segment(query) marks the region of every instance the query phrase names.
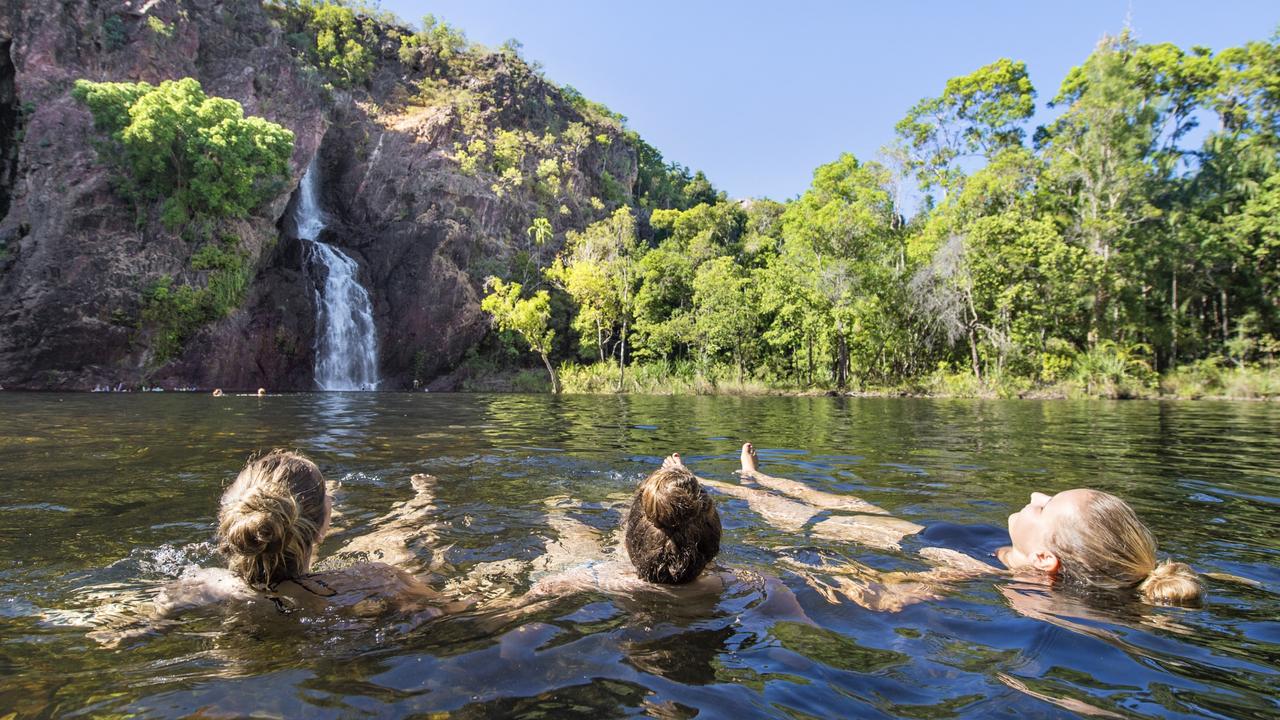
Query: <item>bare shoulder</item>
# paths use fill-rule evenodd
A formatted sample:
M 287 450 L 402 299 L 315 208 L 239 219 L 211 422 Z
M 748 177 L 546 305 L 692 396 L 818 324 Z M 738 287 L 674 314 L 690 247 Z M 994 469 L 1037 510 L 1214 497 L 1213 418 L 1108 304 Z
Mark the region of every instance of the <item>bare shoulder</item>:
M 358 563 L 342 568 L 311 575 L 308 579 L 323 584 L 336 594 L 352 592 L 391 591 L 424 584 L 413 575 L 387 563 L 372 561 Z
M 154 601 L 156 614 L 163 616 L 185 608 L 196 607 L 236 599 L 249 599 L 256 593 L 239 578 L 226 569 L 220 568 L 200 568 L 186 573 L 180 578 L 161 589 Z
M 989 574 L 1002 574 L 1006 570 L 988 564 L 957 551 L 938 547 L 926 547 L 919 550 L 919 554 L 939 566 L 965 576 L 977 576 Z

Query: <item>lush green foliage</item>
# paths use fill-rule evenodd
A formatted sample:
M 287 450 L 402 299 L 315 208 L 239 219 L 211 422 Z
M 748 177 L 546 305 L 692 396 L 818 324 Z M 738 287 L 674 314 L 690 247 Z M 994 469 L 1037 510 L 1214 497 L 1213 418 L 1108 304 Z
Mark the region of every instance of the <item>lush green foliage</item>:
M 564 248 L 545 276 L 573 302 L 569 326 L 579 343 L 560 357 L 596 360 L 594 367 L 563 367 L 568 386 L 579 389 L 692 388 L 715 378 L 796 387 L 904 388 L 921 392 L 1016 395 L 1041 393 L 1122 397 L 1156 395 L 1274 394 L 1280 320 L 1280 47 L 1276 39 L 1218 51 L 1138 44 L 1127 34 L 1105 39 L 1065 80 L 1052 103 L 1062 110 L 1050 125 L 1030 130 L 1036 94 L 1023 63 L 1002 59 L 948 82 L 939 97 L 922 99 L 898 124 L 899 142 L 886 153 L 899 171 L 846 154 L 815 171 L 811 187 L 793 202 L 730 202 L 634 137 L 640 171 L 631 201 L 641 211 L 632 227 L 626 207 L 579 233 L 569 230 Z M 904 179 L 934 193 L 909 220 L 898 201 Z M 1205 118 L 1214 123 L 1193 146 L 1190 131 Z M 624 381 L 631 362 L 645 380 Z
M 407 65 L 415 66 L 423 64 L 423 54 L 428 55 L 439 62 L 433 64 L 437 73 L 443 72 L 455 58 L 462 56 L 468 48 L 468 42 L 463 32 L 430 14 L 423 17 L 421 30 L 401 38 L 400 60 Z
M 520 283 L 505 283 L 499 278 L 491 278 L 487 281 L 488 293 L 481 303 L 481 308 L 492 316 L 495 327 L 502 331 L 512 331 L 524 340 L 532 350 L 542 357 L 550 376 L 553 392 L 559 392 L 559 383 L 554 367 L 550 364 L 549 356 L 555 332 L 549 326 L 551 311 L 548 291 L 539 291 L 527 298 L 522 297 L 523 288 Z
M 242 106 L 233 100 L 205 95 L 196 79 L 186 78 L 153 86 L 146 83 L 99 83 L 77 79 L 72 93 L 91 110 L 97 128 L 109 134 L 114 144 L 110 147 L 129 172 L 133 181 L 146 195 L 165 199 L 164 216 L 171 225 L 194 214 L 212 217 L 245 216 L 265 199 L 276 196 L 287 173 L 294 137 L 291 131 L 261 118 L 244 116 Z
M 295 51 L 324 72 L 333 83 L 341 87 L 352 87 L 362 85 L 367 81 L 374 66 L 374 47 L 377 41 L 374 19 L 393 20 L 395 16 L 385 16 L 373 7 L 361 2 L 349 2 L 345 0 L 281 0 L 269 4 L 285 24 L 288 41 Z
M 148 15 L 146 19 L 146 23 L 149 30 L 159 37 L 165 40 L 171 39 L 175 32 L 173 27 L 154 15 Z
M 601 361 L 605 361 L 607 348 L 616 335 L 614 346 L 620 369 L 625 372 L 628 333 L 634 317 L 634 281 L 638 248 L 635 217 L 629 208 L 620 208 L 612 216 L 590 226 L 583 232 L 569 231 L 564 249 L 546 272 L 547 277 L 572 298 L 578 307 L 573 326 L 581 338 L 584 351 L 597 350 Z
M 501 276 L 486 301 L 498 325 L 524 338 L 554 376 L 553 361 L 592 361 L 589 385 L 607 376 L 615 389 L 638 387 L 625 378 L 634 364 L 653 382 L 663 370 L 701 382 L 824 388 L 904 387 L 927 392 L 1019 394 L 1044 391 L 1119 396 L 1156 393 L 1158 374 L 1211 361 L 1239 370 L 1271 363 L 1280 329 L 1280 46 L 1275 39 L 1222 50 L 1139 44 L 1126 33 L 1103 40 L 1052 96 L 1058 114 L 1049 125 L 1032 129 L 1037 94 L 1024 63 L 1002 58 L 959 77 L 906 111 L 883 163 L 843 155 L 816 169 L 810 189 L 791 202 L 731 202 L 702 175 L 670 161 L 626 127 L 626 118 L 571 88 L 549 84 L 513 40 L 490 52 L 432 15 L 415 31 L 387 25 L 374 9 L 345 1 L 286 0 L 276 3 L 295 48 L 336 83 L 358 87 L 369 77 L 373 48 L 396 49 L 407 83 L 393 104 L 447 108 L 454 123 L 451 155 L 459 171 L 487 187 L 514 216 L 507 228 L 511 256 L 484 258 L 482 274 Z M 901 201 L 908 182 L 928 193 L 919 211 L 909 218 Z M 1208 132 L 1190 132 L 1207 119 Z
M 175 284 L 172 277 L 166 276 L 148 288 L 144 296 L 142 323 L 151 331 L 154 362 L 161 363 L 178 356 L 187 340 L 206 324 L 226 316 L 240 305 L 248 284 L 250 268 L 247 257 L 239 248 L 239 240 L 229 235 L 220 243 L 207 243 L 191 257 L 190 267 L 204 276 L 204 285 Z
M 118 50 L 126 44 L 128 37 L 123 21 L 119 15 L 113 13 L 105 19 L 100 29 L 103 46 L 108 52 Z

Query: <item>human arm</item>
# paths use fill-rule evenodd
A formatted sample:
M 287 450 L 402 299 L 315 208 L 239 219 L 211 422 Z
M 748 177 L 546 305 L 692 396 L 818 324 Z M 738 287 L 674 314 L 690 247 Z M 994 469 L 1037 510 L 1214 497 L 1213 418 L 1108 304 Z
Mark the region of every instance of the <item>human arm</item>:
M 781 561 L 832 604 L 837 604 L 843 598 L 869 610 L 888 612 L 897 612 L 912 604 L 941 598 L 953 583 L 986 575 L 1001 575 L 1004 571 L 952 550 L 931 547 L 922 549 L 920 554 L 935 563 L 934 567 L 921 571 L 881 571 L 854 561 L 846 561 L 838 565 L 815 565 L 784 557 Z
M 434 547 L 437 537 L 433 516 L 438 510 L 434 494 L 436 477 L 425 474 L 415 474 L 409 479 L 414 495 L 408 499 L 395 503 L 390 511 L 372 522 L 374 530 L 349 540 L 337 551 L 337 555 L 360 554 L 369 559 L 413 571 L 430 569 L 438 559 L 441 550 Z
M 97 629 L 87 633 L 89 637 L 106 647 L 115 648 L 129 640 L 160 631 L 178 624 L 174 618 L 184 611 L 235 599 L 246 599 L 254 597 L 256 593 L 225 568 L 197 568 L 189 571 L 178 579 L 164 586 L 153 597 L 114 597 L 103 603 L 87 621 Z

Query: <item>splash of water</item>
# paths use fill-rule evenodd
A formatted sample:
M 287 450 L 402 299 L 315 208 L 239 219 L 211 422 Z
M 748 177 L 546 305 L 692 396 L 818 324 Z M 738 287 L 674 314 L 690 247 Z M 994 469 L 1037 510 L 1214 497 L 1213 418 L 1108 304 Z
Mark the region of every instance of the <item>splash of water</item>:
M 317 298 L 315 379 L 318 389 L 327 391 L 376 390 L 378 386 L 376 333 L 369 294 L 357 279 L 358 266 L 354 260 L 340 250 L 318 239 L 326 224 L 317 196 L 318 173 L 314 158 L 302 178 L 295 218 L 298 236 L 308 249 L 308 266 L 315 272 L 323 271 L 323 284 Z

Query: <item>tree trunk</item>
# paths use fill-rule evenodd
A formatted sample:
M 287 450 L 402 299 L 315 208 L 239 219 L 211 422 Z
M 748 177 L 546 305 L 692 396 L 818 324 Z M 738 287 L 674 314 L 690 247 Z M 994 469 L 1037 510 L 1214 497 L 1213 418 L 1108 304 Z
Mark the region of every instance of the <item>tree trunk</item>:
M 975 329 L 972 323 L 968 329 L 968 337 L 971 354 L 972 369 L 977 380 L 982 381 L 982 375 L 980 366 Z
M 807 369 L 807 386 L 812 387 L 814 380 L 814 363 L 813 348 L 814 340 L 813 335 L 811 332 L 807 337 L 808 352 Z
M 1228 294 L 1225 288 L 1220 289 L 1221 317 L 1221 326 L 1222 340 L 1224 347 L 1228 340 L 1229 328 Z
M 1176 268 L 1171 274 L 1171 337 L 1170 360 L 1169 365 L 1171 368 L 1177 365 L 1178 338 L 1178 286 Z
M 836 370 L 837 380 L 837 387 L 840 389 L 846 389 L 848 381 L 848 360 L 849 356 L 848 352 L 847 341 L 843 334 L 838 334 L 837 351 L 837 366 Z
M 627 329 L 627 322 L 624 318 L 622 327 L 619 350 L 619 380 L 617 390 L 619 393 L 623 392 L 625 379 L 625 360 Z
M 546 353 L 540 353 L 541 360 L 542 359 L 551 379 L 553 394 L 560 394 L 562 388 L 557 374 Z

